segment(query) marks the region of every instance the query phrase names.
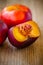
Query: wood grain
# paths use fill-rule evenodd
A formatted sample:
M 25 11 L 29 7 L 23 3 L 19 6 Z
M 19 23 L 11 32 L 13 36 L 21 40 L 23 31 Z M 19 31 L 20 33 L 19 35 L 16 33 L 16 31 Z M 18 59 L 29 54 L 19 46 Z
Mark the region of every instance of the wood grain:
M 19 3 L 20 4 L 26 5 L 26 6 L 30 7 L 30 8 L 32 12 L 33 20 L 36 21 L 40 28 L 41 34 L 41 35 L 37 40 L 36 42 L 29 46 L 23 49 L 17 49 L 11 45 L 10 46 L 10 41 L 9 43 L 8 38 L 6 39 L 3 45 L 3 46 L 0 47 L 0 65 L 43 65 L 43 0 L 0 0 L 0 10 L 1 10 L 6 6 L 13 4 Z

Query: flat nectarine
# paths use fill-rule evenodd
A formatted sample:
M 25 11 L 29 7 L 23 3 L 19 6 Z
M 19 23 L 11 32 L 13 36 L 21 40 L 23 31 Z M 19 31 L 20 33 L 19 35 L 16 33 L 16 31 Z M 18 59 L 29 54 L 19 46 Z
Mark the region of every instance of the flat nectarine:
M 3 9 L 1 13 L 1 17 L 4 22 L 9 26 L 7 27 L 11 27 L 11 26 L 19 24 L 25 22 L 29 20 L 32 20 L 32 16 L 31 12 L 29 8 L 23 5 L 15 4 L 17 5 L 14 5 L 8 6 Z
M 8 34 L 9 42 L 10 40 L 11 44 L 15 46 L 16 47 L 21 48 L 29 45 L 33 43 L 40 35 L 40 31 L 38 25 L 33 21 L 27 21 L 27 22 L 17 25 L 9 29 Z

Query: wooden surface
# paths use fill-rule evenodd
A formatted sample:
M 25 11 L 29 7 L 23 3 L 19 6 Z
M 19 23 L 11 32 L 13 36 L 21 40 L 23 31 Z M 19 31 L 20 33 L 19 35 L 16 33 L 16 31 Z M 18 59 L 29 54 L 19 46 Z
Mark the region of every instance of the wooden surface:
M 0 0 L 0 10 L 2 10 L 5 6 L 18 3 L 23 4 L 29 7 L 30 7 L 30 8 L 32 12 L 32 14 L 34 21 L 36 21 L 40 28 L 41 34 L 41 35 L 36 41 L 36 42 L 29 46 L 23 49 L 17 49 L 9 44 L 8 37 L 1 48 L 0 46 L 0 65 L 43 65 L 43 0 Z

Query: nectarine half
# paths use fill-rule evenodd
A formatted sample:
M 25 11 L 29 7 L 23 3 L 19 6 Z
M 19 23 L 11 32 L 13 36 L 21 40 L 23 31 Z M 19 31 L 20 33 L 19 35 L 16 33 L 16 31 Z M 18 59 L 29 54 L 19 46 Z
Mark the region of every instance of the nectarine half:
M 40 35 L 40 31 L 38 26 L 37 23 L 36 23 L 33 21 L 27 21 L 27 22 L 14 26 L 13 27 L 9 29 L 8 34 L 9 41 L 10 41 L 12 45 L 18 48 L 21 48 L 29 45 L 33 43 Z

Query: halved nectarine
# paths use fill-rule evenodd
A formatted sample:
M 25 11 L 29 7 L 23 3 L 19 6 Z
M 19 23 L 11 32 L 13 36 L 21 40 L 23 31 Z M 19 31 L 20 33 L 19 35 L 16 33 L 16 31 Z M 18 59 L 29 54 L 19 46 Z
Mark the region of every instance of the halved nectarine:
M 29 45 L 33 43 L 40 35 L 40 31 L 38 25 L 33 21 L 27 21 L 27 22 L 17 25 L 11 28 L 10 29 L 8 33 L 8 37 L 10 42 L 11 42 L 11 44 L 18 48 L 21 48 Z
M 4 22 L 9 26 L 7 27 L 11 27 L 11 26 L 19 24 L 25 22 L 29 20 L 32 20 L 32 14 L 29 8 L 23 5 L 17 4 L 15 5 L 8 6 L 3 9 L 1 13 L 1 17 Z

